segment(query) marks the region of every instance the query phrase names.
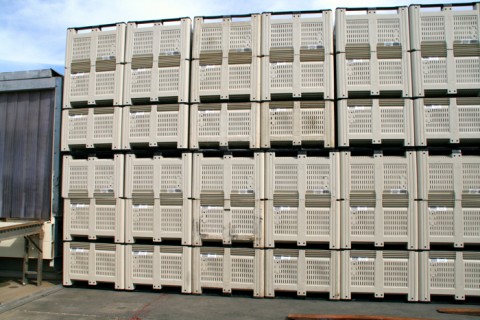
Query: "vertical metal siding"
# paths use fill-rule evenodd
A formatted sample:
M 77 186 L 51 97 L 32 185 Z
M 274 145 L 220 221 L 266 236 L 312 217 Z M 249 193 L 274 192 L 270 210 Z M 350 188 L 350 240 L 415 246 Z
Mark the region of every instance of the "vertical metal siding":
M 49 220 L 51 213 L 52 157 L 53 131 L 55 104 L 55 89 L 6 92 L 0 92 L 0 218 L 27 218 Z

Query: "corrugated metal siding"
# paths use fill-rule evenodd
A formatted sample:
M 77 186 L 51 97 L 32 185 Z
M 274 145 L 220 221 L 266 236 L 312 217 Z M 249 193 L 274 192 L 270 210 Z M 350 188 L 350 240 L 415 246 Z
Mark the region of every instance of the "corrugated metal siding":
M 31 91 L 0 92 L 0 218 L 27 218 L 49 220 L 51 209 L 52 157 L 53 131 L 55 100 L 55 90 L 29 90 Z

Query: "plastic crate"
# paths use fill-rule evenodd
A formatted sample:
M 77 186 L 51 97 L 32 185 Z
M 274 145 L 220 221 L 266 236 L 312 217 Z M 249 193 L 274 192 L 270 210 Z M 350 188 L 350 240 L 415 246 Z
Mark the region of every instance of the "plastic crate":
M 200 246 L 204 245 L 206 241 L 213 240 L 221 241 L 225 244 L 230 244 L 239 242 L 251 244 L 256 248 L 261 248 L 264 244 L 264 202 L 260 200 L 243 201 L 206 199 L 207 200 L 193 200 L 193 245 Z
M 189 86 L 190 64 L 190 60 L 180 60 L 174 63 L 163 64 L 160 62 L 154 61 L 146 65 L 125 64 L 125 71 L 124 104 L 128 105 L 148 103 L 188 103 L 189 99 Z
M 265 264 L 264 255 L 264 251 L 259 249 L 237 248 L 221 248 L 197 247 L 193 249 L 193 293 L 200 294 L 204 288 L 216 288 L 221 289 L 225 293 L 230 293 L 234 290 L 252 290 L 255 297 L 264 297 L 264 270 Z
M 251 102 L 249 103 L 194 104 L 190 108 L 190 148 L 195 149 L 202 147 L 241 147 L 245 146 L 252 149 L 260 148 L 260 103 Z
M 97 199 L 106 198 L 121 198 L 124 194 L 124 156 L 119 154 L 115 154 L 112 159 L 101 159 L 94 157 L 90 157 L 87 159 L 73 159 L 72 156 L 63 156 L 62 198 L 93 198 Z
M 190 60 L 191 24 L 191 18 L 180 18 L 178 19 L 169 19 L 150 21 L 144 21 L 130 22 L 127 24 L 126 39 L 126 63 L 131 63 L 135 64 L 142 61 L 149 61 L 162 62 L 162 60 L 174 61 L 179 60 Z
M 305 58 L 300 55 L 296 55 L 291 57 L 278 57 L 266 56 L 262 58 L 262 100 L 268 101 L 273 100 L 288 100 L 296 98 L 308 99 L 312 98 L 326 100 L 333 100 L 334 96 L 334 60 L 333 55 L 317 56 L 313 58 Z
M 459 200 L 464 202 L 463 207 L 476 207 L 480 208 L 480 156 L 476 155 L 463 155 L 458 151 L 454 150 L 450 155 L 431 155 L 426 151 L 418 152 L 418 172 L 421 173 L 418 177 L 418 186 L 419 190 L 418 199 L 429 200 L 429 206 L 436 207 L 453 207 L 454 200 Z
M 341 269 L 342 279 L 342 289 L 341 295 L 342 299 L 351 299 L 351 293 L 369 293 L 374 294 L 375 298 L 383 298 L 385 294 L 407 294 L 409 301 L 418 301 L 418 277 L 425 273 L 418 273 L 418 253 L 411 251 L 380 251 L 358 250 L 342 251 L 342 265 Z
M 330 249 L 338 249 L 339 245 L 340 209 L 337 201 L 333 198 L 329 197 L 325 197 L 321 203 L 312 203 L 307 200 L 298 200 L 298 204 L 283 205 L 276 203 L 282 201 L 269 200 L 265 201 L 265 247 L 272 248 L 281 243 L 296 243 L 297 246 L 304 246 L 314 244 L 328 244 Z
M 407 202 L 403 204 L 399 204 L 391 203 L 387 200 L 370 200 L 371 203 L 365 203 L 359 207 L 354 200 L 346 199 L 339 204 L 341 207 L 341 248 L 344 249 L 355 247 L 356 244 L 374 244 L 375 247 L 382 247 L 386 244 L 404 244 L 406 249 L 413 250 L 418 249 L 418 219 L 417 204 L 411 199 Z M 365 199 L 357 199 L 361 201 Z
M 118 107 L 109 107 L 105 108 L 92 108 L 64 110 L 62 113 L 62 151 L 70 151 L 76 148 L 96 148 L 107 145 L 113 150 L 121 149 L 121 129 L 122 109 Z
M 266 172 L 265 176 L 266 192 L 266 200 L 274 200 L 274 206 L 289 206 L 293 204 L 297 204 L 299 200 L 304 200 L 312 204 L 329 202 L 331 198 L 335 199 L 339 199 L 339 183 L 338 179 L 340 175 L 339 170 L 339 154 L 336 152 L 329 152 L 327 156 L 323 156 L 314 157 L 301 154 L 296 156 L 284 157 L 277 156 L 272 151 L 266 154 Z
M 262 148 L 269 148 L 273 145 L 285 144 L 294 146 L 301 145 L 330 148 L 335 146 L 334 101 L 290 101 L 288 102 L 267 102 L 262 104 Z
M 191 245 L 192 237 L 192 200 L 184 199 L 177 199 L 161 198 L 159 199 L 135 198 L 126 200 L 126 224 L 125 243 L 133 243 L 138 240 L 145 239 L 155 242 L 161 242 L 165 240 L 180 240 L 182 245 Z
M 353 52 L 362 50 L 367 52 L 372 51 L 380 52 L 395 49 L 399 49 L 402 51 L 410 51 L 410 45 L 408 11 L 408 7 L 396 7 L 394 8 L 337 8 L 335 14 L 335 34 L 336 52 Z
M 137 147 L 143 147 L 174 146 L 178 149 L 186 149 L 188 146 L 188 125 L 189 115 L 188 117 L 189 108 L 187 104 L 174 104 L 170 105 L 162 105 L 128 106 L 124 107 L 123 128 L 123 149 L 131 149 Z
M 461 252 L 428 251 L 419 253 L 419 262 L 420 270 L 419 289 L 420 301 L 430 301 L 432 295 L 443 295 L 454 296 L 456 300 L 464 300 L 468 296 L 480 296 L 480 288 L 478 284 L 480 283 L 480 252 Z
M 451 94 L 469 95 L 480 92 L 480 56 L 456 56 L 451 49 L 446 52 L 435 56 L 429 56 L 425 53 L 420 51 L 412 52 L 412 69 L 413 93 L 415 97 L 436 96 Z
M 442 47 L 446 50 L 462 49 L 468 52 L 471 48 L 474 52 L 478 52 L 478 43 L 480 36 L 480 27 L 479 23 L 480 17 L 480 5 L 477 3 L 457 3 L 458 4 L 418 5 L 411 5 L 409 9 L 411 40 L 411 49 L 420 51 Z
M 255 57 L 250 57 L 237 61 L 233 61 L 228 58 L 218 57 L 192 61 L 191 88 L 191 102 L 194 103 L 220 101 L 218 100 L 253 101 L 260 101 L 260 68 L 261 58 Z
M 124 246 L 119 244 L 90 243 L 74 242 L 64 242 L 63 267 L 63 285 L 68 286 L 72 285 L 72 281 L 88 281 L 88 285 L 95 285 L 99 282 L 110 283 L 114 283 L 116 289 L 123 290 L 125 281 L 125 265 Z
M 170 286 L 181 287 L 182 293 L 191 293 L 191 273 L 192 249 L 188 247 L 177 246 L 139 245 L 125 245 L 125 290 L 134 290 L 136 285 L 151 285 L 155 289 L 160 289 L 164 286 Z
M 193 33 L 194 34 L 192 51 L 193 59 L 201 59 L 205 57 L 214 56 L 241 58 L 252 56 L 256 57 L 261 55 L 260 49 L 261 33 L 261 14 L 252 14 L 250 15 L 245 15 L 217 17 L 196 17 Z
M 110 66 L 113 64 L 120 64 L 125 62 L 125 31 L 126 27 L 125 23 L 120 23 L 116 24 L 104 25 L 93 27 L 70 28 L 67 31 L 66 62 L 65 62 L 66 67 L 76 69 L 85 67 L 89 67 L 93 65 L 102 66 Z
M 102 68 L 98 66 L 89 66 L 79 71 L 74 69 L 66 68 L 64 77 L 65 81 L 64 96 L 64 108 L 69 108 L 88 105 L 90 106 L 101 105 L 113 105 L 118 106 L 123 104 L 123 92 L 124 64 L 115 64 L 107 68 Z
M 307 56 L 320 54 L 325 56 L 333 54 L 333 29 L 332 14 L 331 10 L 322 10 L 324 11 L 299 12 L 285 13 L 281 12 L 275 13 L 263 13 L 262 16 L 262 56 L 275 56 L 276 54 L 299 55 L 301 54 Z
M 124 232 L 125 228 L 125 214 L 124 199 L 64 199 L 64 223 L 63 240 L 69 241 L 78 236 L 84 236 L 91 240 L 106 237 L 113 237 L 116 243 L 123 243 L 125 236 Z
M 464 97 L 462 98 L 435 98 L 417 99 L 414 101 L 415 123 L 415 142 L 416 146 L 422 146 L 438 144 L 451 143 L 455 144 L 460 143 L 478 143 L 480 140 L 480 98 L 474 97 L 470 98 Z
M 336 300 L 340 299 L 340 251 L 326 250 L 274 249 L 265 250 L 265 295 L 268 297 L 274 297 L 276 292 L 282 291 L 297 292 L 297 296 L 306 296 L 308 293 L 321 292 L 329 293 L 329 297 Z
M 337 101 L 338 139 L 339 146 L 343 147 L 348 146 L 378 144 L 400 144 L 406 147 L 414 145 L 414 113 L 412 99 L 349 99 Z
M 351 57 L 344 53 L 336 53 L 337 98 L 349 98 L 373 96 L 374 97 L 401 97 L 405 98 L 412 97 L 412 77 L 410 57 L 410 53 L 405 51 L 395 51 L 382 54 L 379 52 L 368 52 L 364 55 L 360 57 Z
M 409 207 L 414 199 L 417 199 L 417 169 L 416 153 L 412 151 L 403 151 L 398 155 L 383 155 L 382 151 L 375 151 L 373 155 L 352 155 L 350 151 L 343 151 L 341 154 L 341 198 L 350 200 L 350 207 L 374 206 L 376 200 L 382 201 L 382 207 Z
M 138 158 L 133 154 L 126 155 L 125 188 L 125 198 L 131 198 L 162 199 L 177 202 L 191 197 L 191 175 L 192 155 L 189 153 L 183 153 L 181 157 L 169 158 L 161 156 L 155 156 L 152 158 Z
M 227 200 L 250 203 L 254 200 L 260 200 L 264 198 L 264 153 L 255 152 L 253 157 L 239 157 L 226 154 L 222 157 L 207 157 L 201 153 L 197 153 L 193 154 L 193 176 L 192 199 L 205 200 L 210 199 L 220 201 L 223 205 L 223 200 Z
M 423 250 L 428 250 L 434 244 L 446 244 L 451 245 L 457 248 L 462 248 L 466 245 L 476 245 L 480 244 L 480 203 L 473 207 L 469 206 L 468 202 L 455 200 L 450 206 L 437 206 L 428 201 L 417 201 L 419 216 L 419 242 L 420 240 L 419 248 Z

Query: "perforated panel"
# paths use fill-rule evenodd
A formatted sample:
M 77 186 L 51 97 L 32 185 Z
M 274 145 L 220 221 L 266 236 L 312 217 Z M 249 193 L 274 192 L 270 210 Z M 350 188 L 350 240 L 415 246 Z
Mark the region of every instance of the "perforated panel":
M 305 109 L 301 109 L 301 134 L 305 136 L 314 135 L 323 135 L 325 132 L 325 108 L 307 108 Z
M 128 116 L 129 118 L 129 137 L 134 138 L 143 138 L 141 137 L 149 138 L 149 132 L 150 112 L 130 112 Z
M 358 157 L 358 159 L 362 158 L 366 160 L 364 164 L 352 164 L 350 167 L 350 179 L 351 179 L 350 183 L 352 191 L 368 191 L 375 190 L 375 168 L 374 164 L 367 164 L 372 159 L 368 157 Z
M 113 138 L 114 126 L 114 115 L 113 113 L 111 114 L 105 114 L 95 115 L 94 120 L 94 124 L 93 133 L 94 139 L 106 139 Z
M 480 84 L 480 57 L 455 57 L 456 73 L 456 82 L 459 84 Z
M 136 31 L 134 32 L 133 41 L 133 49 L 132 51 L 133 55 L 147 55 L 152 53 L 153 51 L 153 31 Z
M 399 59 L 380 59 L 378 61 L 379 75 L 378 73 L 379 81 L 378 79 L 380 85 L 391 86 L 398 85 L 402 85 L 404 78 L 402 65 L 406 62 Z
M 252 78 L 251 74 L 253 66 L 249 64 L 239 65 L 228 65 L 229 84 L 228 88 L 231 90 L 235 90 L 248 89 L 252 84 Z
M 73 191 L 87 191 L 88 189 L 88 167 L 86 164 L 82 166 L 70 166 L 69 175 L 69 181 L 68 190 Z
M 211 235 L 222 235 L 224 222 L 223 223 L 224 217 L 224 209 L 221 207 L 217 207 L 210 206 L 206 207 L 201 207 L 200 212 L 201 210 L 200 225 L 200 234 Z
M 254 280 L 255 270 L 254 257 L 238 256 L 231 256 L 232 263 L 231 261 L 232 267 L 232 280 L 231 278 L 232 283 L 241 284 L 254 284 L 255 278 Z
M 301 47 L 318 46 L 324 46 L 323 27 L 323 23 L 317 22 L 301 22 Z
M 183 189 L 182 181 L 183 173 L 183 164 L 164 164 L 161 168 L 160 178 L 161 180 L 161 191 L 178 191 Z
M 161 96 L 167 93 L 179 91 L 180 69 L 179 67 L 172 67 L 168 68 L 159 68 L 159 82 L 158 87 L 160 97 Z
M 433 58 L 422 58 L 423 70 L 423 75 L 422 73 L 423 80 L 425 84 L 447 84 L 447 63 L 446 58 L 438 57 Z
M 383 19 L 379 18 L 376 22 L 377 26 L 377 43 L 387 43 L 394 42 L 401 43 L 401 20 L 397 18 Z
M 380 108 L 381 126 L 381 133 L 402 133 L 406 131 L 406 126 L 404 112 L 404 107 L 390 107 Z
M 72 41 L 72 60 L 85 60 L 90 59 L 91 42 L 92 38 L 90 37 L 75 37 Z
M 469 106 L 458 106 L 458 120 L 459 132 L 464 133 L 473 133 L 480 134 L 480 106 L 476 105 Z
M 331 169 L 330 165 L 310 164 L 306 164 L 306 190 L 308 191 L 331 190 L 330 180 L 331 176 Z
M 274 223 L 274 235 L 284 235 L 297 236 L 298 232 L 298 208 L 292 207 L 274 207 L 273 217 Z
M 453 164 L 443 163 L 429 163 L 428 167 L 429 181 L 429 191 L 449 191 L 454 190 L 454 173 Z
M 223 255 L 209 254 L 201 254 L 200 263 L 201 272 L 200 275 L 201 282 L 216 282 L 221 283 L 223 280 Z
M 453 17 L 454 35 L 454 40 L 460 41 L 463 40 L 479 40 L 478 29 L 478 16 L 473 14 L 471 15 L 467 15 L 455 16 Z
M 77 140 L 82 140 L 86 139 L 87 135 L 87 126 L 88 116 L 86 115 L 70 115 L 68 118 L 68 139 Z
M 437 16 L 423 16 L 420 21 L 421 25 L 421 41 L 445 41 L 445 20 L 444 22 L 445 17 L 439 15 Z
M 330 208 L 305 208 L 306 228 L 306 236 L 326 236 L 330 235 L 331 223 L 330 214 L 331 216 Z
M 173 29 L 166 29 L 162 30 L 160 34 L 159 49 L 160 53 L 165 53 L 180 52 L 182 44 L 181 43 L 183 39 L 181 37 L 181 30 L 180 28 L 177 28 Z
M 83 231 L 88 230 L 89 226 L 89 211 L 90 207 L 88 201 L 85 203 L 80 204 L 78 203 L 71 203 L 70 206 L 70 220 L 69 218 L 70 227 L 73 231 L 77 230 L 78 231 Z
M 222 50 L 222 30 L 221 26 L 210 27 L 204 26 L 203 26 L 201 30 L 201 38 L 200 49 L 201 51 Z
M 81 73 L 77 74 L 72 74 L 71 77 L 71 81 L 70 96 L 73 97 L 80 97 L 88 95 L 88 87 L 90 78 L 90 74 L 88 73 Z
M 292 257 L 274 256 L 274 285 L 297 285 L 298 267 L 298 260 L 296 257 Z
M 441 237 L 450 236 L 454 236 L 455 231 L 454 228 L 454 213 L 452 208 L 429 208 L 429 236 L 437 236 Z
M 97 205 L 95 213 L 95 227 L 96 231 L 115 231 L 116 213 L 116 207 L 113 205 Z
M 177 137 L 178 133 L 182 128 L 179 127 L 179 111 L 159 111 L 157 114 L 157 137 Z
M 220 110 L 207 110 L 205 111 L 199 111 L 198 131 L 198 135 L 202 137 L 220 136 L 220 132 L 221 114 Z
M 463 211 L 463 232 L 464 236 L 469 237 L 480 237 L 480 209 L 474 209 L 464 208 Z
M 224 168 L 223 165 L 209 165 L 205 164 L 200 167 L 201 173 L 200 179 L 201 183 L 201 191 L 223 191 L 223 186 L 224 180 L 223 176 L 224 172 Z
M 96 72 L 95 75 L 95 95 L 110 95 L 115 93 L 115 71 L 109 71 L 107 72 Z
M 107 34 L 105 35 L 99 35 L 97 38 L 97 52 L 96 57 L 102 59 L 110 59 L 117 56 L 116 47 L 116 42 L 117 34 Z
M 393 259 L 383 258 L 384 274 L 384 287 L 391 288 L 408 288 L 409 284 L 409 264 L 408 259 L 401 259 L 399 258 Z
M 371 258 L 356 257 L 352 257 L 350 260 L 350 283 L 352 287 L 374 287 L 375 283 L 375 260 Z
M 348 131 L 350 134 L 361 133 L 370 133 L 372 128 L 372 107 L 354 106 L 347 108 L 348 116 Z
M 255 231 L 254 229 L 255 217 L 255 208 L 231 208 L 231 233 L 233 237 L 237 235 L 242 236 L 246 235 L 249 236 L 253 236 Z
M 161 206 L 161 232 L 168 232 L 177 233 L 182 232 L 182 219 L 183 213 L 186 209 L 181 206 L 177 207 L 171 207 Z
M 202 92 L 202 90 L 220 90 L 221 84 L 221 65 L 210 65 L 206 66 L 200 66 L 199 81 L 199 88 Z
M 359 237 L 368 236 L 375 236 L 375 213 L 374 208 L 368 208 L 350 208 L 350 230 L 352 236 L 361 236 Z
M 324 86 L 324 77 L 325 79 L 324 70 L 324 62 L 301 62 L 301 88 L 315 88 Z
M 311 285 L 312 286 L 330 286 L 331 279 L 330 272 L 330 258 L 306 258 L 306 282 L 307 286 Z
M 151 80 L 152 70 L 150 69 L 139 69 L 135 70 L 135 69 L 131 71 L 131 93 L 149 93 L 151 90 Z
M 228 110 L 228 136 L 243 137 L 248 137 L 250 134 L 250 126 L 254 124 L 252 118 L 253 116 L 250 110 Z
M 430 288 L 447 289 L 455 289 L 455 260 L 440 258 L 442 259 L 431 258 L 429 261 Z
M 384 190 L 404 190 L 408 189 L 408 168 L 406 164 L 384 164 Z
M 232 192 L 240 191 L 253 190 L 255 189 L 254 183 L 255 179 L 255 169 L 254 165 L 250 165 L 232 164 L 232 174 L 231 178 L 232 188 Z
M 89 251 L 85 249 L 83 249 L 71 247 L 70 250 L 70 259 L 69 263 L 70 273 L 73 275 L 81 275 L 86 276 L 88 275 L 89 267 Z
M 252 48 L 252 29 L 251 25 L 232 25 L 230 28 L 229 37 L 230 35 L 229 50 L 236 49 Z
M 133 205 L 132 212 L 133 215 L 132 220 L 132 227 L 133 231 L 138 232 L 153 232 L 154 224 L 154 209 L 153 205 Z
M 116 251 L 105 251 L 95 250 L 95 275 L 98 276 L 115 277 L 116 273 L 116 263 L 115 265 L 116 257 Z
M 270 136 L 284 136 L 293 134 L 293 109 L 289 108 L 283 109 L 274 109 L 269 109 L 270 126 L 269 124 L 270 130 Z
M 132 251 L 132 277 L 139 279 L 153 279 L 154 268 L 153 265 L 153 252 L 141 251 Z
M 346 43 L 351 44 L 360 44 L 369 43 L 369 19 L 347 19 L 346 22 Z
M 154 172 L 154 165 L 140 165 L 136 164 L 138 165 L 133 165 L 132 189 L 135 191 L 149 191 L 153 190 Z
M 465 272 L 465 289 L 470 289 L 477 290 L 479 289 L 480 277 L 480 260 L 464 260 Z
M 281 62 L 283 63 L 270 63 L 270 88 L 291 88 L 293 85 L 293 63 Z
M 278 48 L 293 47 L 293 23 L 278 23 L 272 22 L 270 28 L 270 44 L 271 48 Z
M 370 60 L 346 60 L 346 70 L 347 86 L 357 86 L 366 85 L 370 84 L 371 78 L 372 77 L 371 73 L 371 69 Z
M 480 188 L 480 163 L 463 163 L 462 166 L 462 175 L 463 189 L 464 191 L 471 190 L 479 190 Z
M 450 119 L 449 110 L 448 106 L 442 106 L 424 106 L 425 114 L 425 129 L 427 133 L 450 133 Z
M 384 223 L 383 232 L 384 236 L 395 237 L 404 237 L 408 236 L 409 231 L 408 224 L 408 218 L 409 212 L 407 208 L 397 208 L 393 210 L 392 209 L 384 208 L 383 211 L 384 216 L 383 217 Z

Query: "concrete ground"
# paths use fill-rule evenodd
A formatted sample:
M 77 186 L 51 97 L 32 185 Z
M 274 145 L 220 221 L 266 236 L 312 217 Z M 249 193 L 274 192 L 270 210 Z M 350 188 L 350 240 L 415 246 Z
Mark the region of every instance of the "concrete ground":
M 152 290 L 136 291 L 116 291 L 91 287 L 62 287 L 59 285 L 37 290 L 29 297 L 0 305 L 0 319 L 24 319 L 47 320 L 73 319 L 80 320 L 102 319 L 129 320 L 168 319 L 209 319 L 286 319 L 287 315 L 293 313 L 375 315 L 457 320 L 472 320 L 476 317 L 441 314 L 436 312 L 436 308 L 443 308 L 454 307 L 458 308 L 479 307 L 479 305 L 450 303 L 412 303 L 397 301 L 392 302 L 382 301 L 330 301 L 319 298 L 296 298 L 256 299 L 245 296 L 222 296 L 218 294 L 200 295 L 184 295 L 177 293 L 164 293 Z

